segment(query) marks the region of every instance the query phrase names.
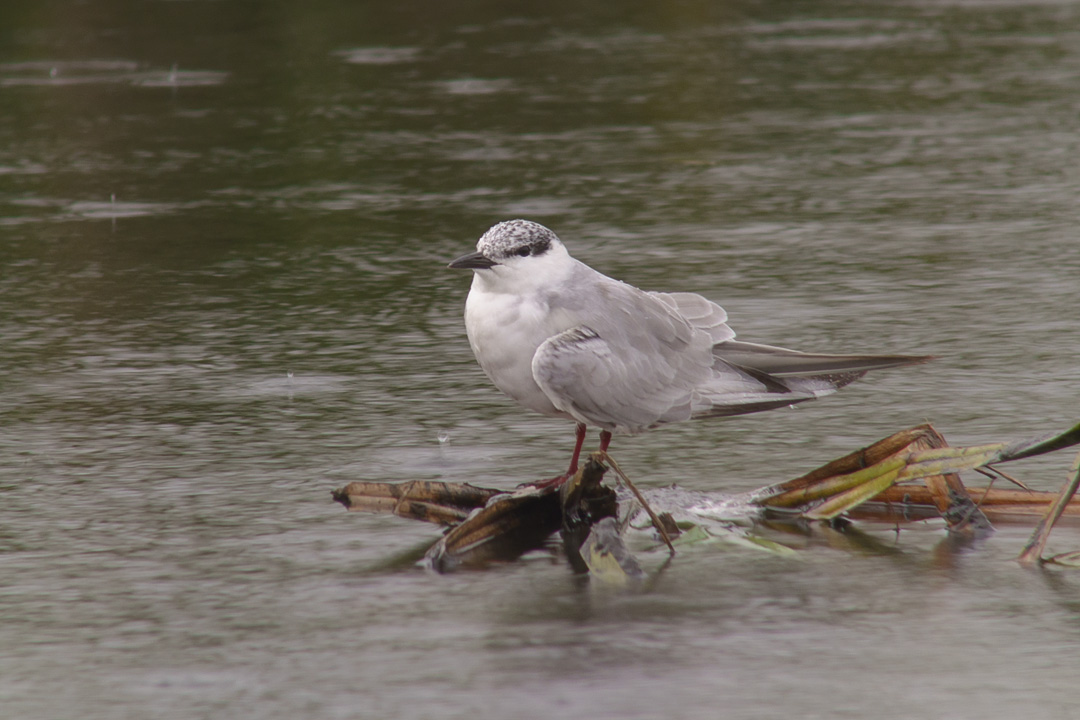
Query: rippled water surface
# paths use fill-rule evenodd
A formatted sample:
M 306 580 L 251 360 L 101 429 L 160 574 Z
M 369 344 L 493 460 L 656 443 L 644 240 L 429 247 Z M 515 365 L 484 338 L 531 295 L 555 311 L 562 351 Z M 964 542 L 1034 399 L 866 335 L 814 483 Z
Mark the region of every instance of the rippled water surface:
M 584 262 L 644 288 L 701 292 L 725 305 L 741 338 L 814 350 L 931 353 L 937 362 L 879 374 L 815 404 L 738 419 L 686 424 L 615 442 L 618 460 L 643 485 L 731 493 L 787 478 L 904 427 L 930 419 L 953 443 L 993 442 L 1060 430 L 1079 421 L 1080 7 L 1070 2 L 551 3 L 547 4 L 108 2 L 7 2 L 0 10 L 0 713 L 6 718 L 368 718 L 547 717 L 1069 718 L 1080 701 L 1074 673 L 1080 638 L 1080 575 L 1022 571 L 1013 561 L 1029 529 L 1006 527 L 975 547 L 956 547 L 934 523 L 899 532 L 868 527 L 875 541 L 857 551 L 830 535 L 791 556 L 720 544 L 685 550 L 639 593 L 581 586 L 561 560 L 542 555 L 489 571 L 434 577 L 412 563 L 439 530 L 390 517 L 349 514 L 330 501 L 329 490 L 355 479 L 435 479 L 507 488 L 563 469 L 573 428 L 520 410 L 490 387 L 471 357 L 460 318 L 469 278 L 444 268 L 495 221 L 523 216 L 549 224 Z M 1037 489 L 1058 489 L 1071 459 L 1064 453 L 1010 468 Z M 1051 539 L 1051 553 L 1080 548 L 1080 534 L 1066 528 Z

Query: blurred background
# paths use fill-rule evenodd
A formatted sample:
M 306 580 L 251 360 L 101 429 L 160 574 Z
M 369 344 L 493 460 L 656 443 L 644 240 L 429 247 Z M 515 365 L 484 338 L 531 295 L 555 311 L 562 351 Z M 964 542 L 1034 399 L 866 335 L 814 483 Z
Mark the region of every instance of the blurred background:
M 434 479 L 506 488 L 563 471 L 573 438 L 573 424 L 529 414 L 495 391 L 474 363 L 460 319 L 470 277 L 444 268 L 495 222 L 520 216 L 548 224 L 583 262 L 645 289 L 698 292 L 724 305 L 740 338 L 814 351 L 927 353 L 941 358 L 930 365 L 878 373 L 820 402 L 748 417 L 683 424 L 614 442 L 613 453 L 638 484 L 735 493 L 788 478 L 902 428 L 929 420 L 955 445 L 1059 432 L 1079 420 L 1080 6 L 1072 2 L 863 1 L 506 3 L 7 0 L 0 8 L 0 698 L 9 718 L 358 718 L 545 717 L 569 711 L 603 717 L 901 717 L 1062 718 L 1080 701 L 1071 667 L 1077 646 L 1077 577 L 1023 572 L 1012 562 L 1029 530 L 1004 528 L 977 548 L 957 551 L 934 524 L 882 535 L 890 550 L 866 555 L 823 546 L 791 558 L 721 545 L 681 554 L 645 593 L 605 593 L 576 584 L 565 564 L 544 555 L 488 572 L 432 577 L 410 561 L 439 531 L 394 518 L 346 514 L 328 492 L 352 480 Z M 1070 459 L 1064 453 L 1007 468 L 1037 489 L 1060 488 Z

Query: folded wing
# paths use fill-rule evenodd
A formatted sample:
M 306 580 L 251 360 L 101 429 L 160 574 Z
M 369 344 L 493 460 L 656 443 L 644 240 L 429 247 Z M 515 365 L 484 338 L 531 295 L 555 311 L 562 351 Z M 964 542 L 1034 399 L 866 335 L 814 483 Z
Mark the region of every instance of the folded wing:
M 871 370 L 927 361 L 929 357 L 900 355 L 833 355 L 804 353 L 771 346 L 735 341 L 724 309 L 701 296 L 688 293 L 646 293 L 620 282 L 603 287 L 605 313 L 582 313 L 584 323 L 547 339 L 535 352 L 532 362 L 533 378 L 555 406 L 581 422 L 614 432 L 638 432 L 666 423 L 698 417 L 736 415 L 779 408 L 830 394 Z

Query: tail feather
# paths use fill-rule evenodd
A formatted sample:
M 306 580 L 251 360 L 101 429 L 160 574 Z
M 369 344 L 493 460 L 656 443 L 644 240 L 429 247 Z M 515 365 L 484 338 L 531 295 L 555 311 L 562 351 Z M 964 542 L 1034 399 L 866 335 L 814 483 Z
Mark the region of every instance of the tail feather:
M 712 348 L 714 356 L 734 366 L 759 372 L 777 378 L 811 378 L 826 379 L 834 374 L 839 382 L 838 387 L 849 383 L 871 370 L 883 369 L 923 363 L 933 360 L 935 356 L 895 355 L 844 355 L 807 353 L 771 346 L 732 340 L 719 343 Z

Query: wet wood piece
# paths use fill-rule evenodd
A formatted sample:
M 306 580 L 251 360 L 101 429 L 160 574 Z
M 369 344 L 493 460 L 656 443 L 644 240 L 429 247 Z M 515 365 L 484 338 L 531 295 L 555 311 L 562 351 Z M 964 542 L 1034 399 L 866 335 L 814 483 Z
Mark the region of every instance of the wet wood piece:
M 908 464 L 911 453 L 921 450 L 949 447 L 943 438 L 929 423 L 898 432 L 869 446 L 862 448 L 830 462 L 800 477 L 775 485 L 762 492 L 759 503 L 774 508 L 809 508 L 813 503 L 837 497 L 845 492 L 862 487 L 868 501 L 875 493 L 870 490 L 883 491 L 895 483 Z M 929 486 L 936 495 L 940 510 L 947 511 L 950 505 L 947 491 L 952 488 L 960 499 L 964 498 L 963 486 L 955 474 L 930 476 Z
M 1018 559 L 1021 564 L 1027 566 L 1035 565 L 1042 562 L 1042 555 L 1051 530 L 1065 512 L 1080 486 L 1080 454 L 1078 454 L 1071 467 L 1071 477 L 1059 496 L 1052 504 L 1044 517 L 1040 521 Z
M 943 516 L 951 529 L 950 536 L 990 531 L 989 519 L 1000 521 L 1027 520 L 1045 514 L 1053 504 L 1053 514 L 1040 526 L 1043 539 L 1058 517 L 1080 518 L 1080 503 L 1070 499 L 1080 485 L 1080 456 L 1074 464 L 1073 488 L 1061 494 L 1009 489 L 967 488 L 956 473 L 1080 444 L 1080 425 L 1060 434 L 1017 443 L 999 443 L 959 448 L 950 448 L 932 426 L 924 425 L 897 433 L 793 480 L 760 490 L 753 501 L 766 516 L 789 521 L 824 520 L 834 523 L 846 517 L 886 519 L 895 523 Z M 545 544 L 554 532 L 561 529 L 567 556 L 578 571 L 592 575 L 618 568 L 626 578 L 634 577 L 636 560 L 624 549 L 618 525 L 608 522 L 598 531 L 600 521 L 619 515 L 614 492 L 600 485 L 606 468 L 619 469 L 608 455 L 595 452 L 576 477 L 560 487 L 526 487 L 510 493 L 464 484 L 418 481 L 403 483 L 355 482 L 333 492 L 333 497 L 349 509 L 391 514 L 454 526 L 426 555 L 432 567 L 440 571 L 515 559 L 523 553 Z M 1041 544 L 1024 555 L 1042 552 Z
M 827 463 L 799 477 L 770 487 L 779 495 L 789 493 L 796 498 L 795 491 L 806 488 L 820 486 L 822 482 L 830 478 L 848 474 L 874 466 L 904 450 L 920 439 L 930 434 L 941 436 L 928 423 L 895 433 L 872 444 Z M 769 504 L 775 506 L 785 506 L 785 502 L 770 497 Z
M 462 484 L 427 481 L 412 481 L 400 483 L 370 482 L 357 481 L 331 492 L 333 499 L 352 511 L 361 511 L 392 514 L 407 518 L 448 525 L 460 523 L 475 509 L 484 505 L 501 491 Z
M 616 515 L 617 507 L 614 491 L 601 485 L 606 468 L 593 456 L 576 474 L 562 486 L 524 487 L 512 493 L 500 493 L 491 497 L 484 507 L 473 512 L 431 548 L 427 556 L 433 568 L 441 572 L 463 567 L 475 567 L 494 562 L 514 560 L 524 553 L 544 545 L 557 530 L 563 530 L 568 556 L 572 563 L 583 538 L 572 529 L 576 526 L 586 532 L 598 520 Z
M 925 476 L 921 481 L 931 494 L 936 508 L 952 533 L 963 533 L 973 535 L 981 535 L 993 530 L 991 522 L 973 499 L 957 473 L 945 473 Z M 919 426 L 925 431 L 908 447 L 913 451 L 949 447 L 944 437 L 930 425 Z
M 588 459 L 584 466 L 561 488 L 562 520 L 560 532 L 567 558 L 575 572 L 583 574 L 593 571 L 588 557 L 583 553 L 582 547 L 588 540 L 592 530 L 599 520 L 617 517 L 618 509 L 615 491 L 601 486 L 607 468 L 594 453 Z
M 473 512 L 462 522 L 453 528 L 429 550 L 426 557 L 434 570 L 445 572 L 462 567 L 478 567 L 494 562 L 510 561 L 529 551 L 542 546 L 561 525 L 562 513 L 559 491 L 554 487 L 539 488 L 527 487 L 512 493 L 501 493 L 493 496 L 485 506 Z
M 1031 491 L 975 487 L 967 487 L 967 493 L 986 515 L 995 521 L 1004 520 L 1013 515 L 1021 518 L 1045 514 L 1048 508 L 1058 497 L 1059 493 L 1040 491 Z M 923 507 L 937 513 L 936 499 L 928 488 L 917 485 L 902 485 L 890 488 L 871 499 L 868 504 L 916 507 Z M 1073 517 L 1080 520 L 1080 502 L 1074 501 L 1064 508 L 1063 513 L 1066 517 Z
M 754 501 L 761 506 L 776 510 L 797 510 L 807 519 L 832 519 L 859 506 L 899 483 L 921 480 L 929 490 L 935 503 L 952 528 L 966 528 L 971 531 L 989 530 L 989 520 L 979 516 L 979 508 L 971 499 L 956 473 L 1053 451 L 1080 443 L 1080 424 L 1063 433 L 1015 443 L 1000 443 L 958 448 L 948 447 L 932 427 L 922 426 L 898 433 L 868 447 L 850 454 L 792 481 L 763 489 Z

